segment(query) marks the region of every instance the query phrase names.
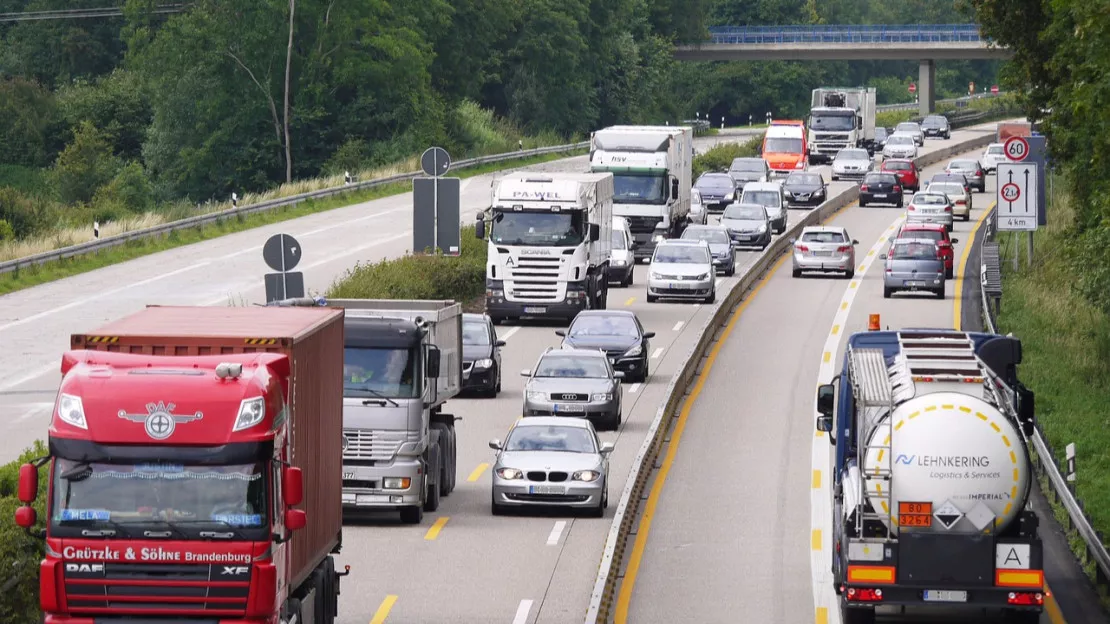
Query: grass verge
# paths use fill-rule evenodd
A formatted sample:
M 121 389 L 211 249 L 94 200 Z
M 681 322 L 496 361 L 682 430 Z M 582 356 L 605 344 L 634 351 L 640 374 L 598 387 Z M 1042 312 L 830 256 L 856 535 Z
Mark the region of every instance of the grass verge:
M 271 224 L 411 191 L 411 182 L 401 182 L 362 190 L 349 192 L 318 200 L 310 200 L 260 213 L 231 218 L 213 224 L 172 232 L 163 236 L 137 240 L 110 249 L 0 274 L 0 295 L 28 288 L 151 254 Z M 529 166 L 586 153 L 580 150 L 488 164 L 456 171 L 455 175 L 462 179 L 509 168 Z
M 1059 466 L 1065 464 L 1064 449 L 1068 443 L 1076 444 L 1077 472 L 1076 492 L 1094 528 L 1102 534 L 1110 533 L 1110 453 L 1110 413 L 1105 408 L 1106 389 L 1110 387 L 1110 317 L 1090 304 L 1073 286 L 1079 280 L 1070 258 L 1075 238 L 1073 226 L 1075 213 L 1065 192 L 1056 192 L 1051 199 L 1051 221 L 1034 234 L 1034 263 L 1028 267 L 1025 233 L 1001 233 L 998 240 L 1003 254 L 1003 299 L 997 322 L 999 333 L 1012 332 L 1023 341 L 1023 362 L 1018 370 L 1023 382 L 1036 392 L 1037 420 Z M 1074 531 L 1068 531 L 1069 543 L 1090 577 L 1094 579 L 1094 563 L 1086 560 L 1085 545 Z M 1042 486 L 1054 508 L 1054 513 L 1065 529 L 1070 524 L 1064 508 L 1054 501 L 1048 481 L 1042 477 Z M 1015 273 L 1010 268 L 1014 253 L 1019 256 L 1023 268 Z M 1110 597 L 1100 590 L 1103 608 L 1110 608 Z

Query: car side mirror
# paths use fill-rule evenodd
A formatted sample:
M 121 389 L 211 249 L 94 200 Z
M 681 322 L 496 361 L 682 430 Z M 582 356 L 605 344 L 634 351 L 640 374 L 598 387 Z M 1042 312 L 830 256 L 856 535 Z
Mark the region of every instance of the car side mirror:
M 614 443 L 610 442 L 603 442 L 600 448 L 600 453 L 604 455 L 610 454 L 615 448 Z
M 287 530 L 291 532 L 303 529 L 307 523 L 307 516 L 305 510 L 289 509 L 284 512 L 284 523 Z
M 796 243 L 798 239 L 794 238 L 790 238 L 788 242 L 792 245 Z
M 502 450 L 502 444 L 499 439 L 491 439 L 488 443 L 489 448 L 493 450 Z
M 882 259 L 887 259 L 887 253 L 885 252 L 879 254 L 879 258 Z
M 852 245 L 858 245 L 859 243 L 859 241 L 855 239 L 852 240 Z
M 623 380 L 625 377 L 625 373 L 621 371 L 614 371 L 614 378 L 618 380 Z
M 960 239 L 956 238 L 952 238 L 950 242 L 953 244 L 953 245 L 958 243 Z
M 505 340 L 496 340 L 494 344 L 495 347 L 503 347 L 507 344 Z
M 476 219 L 475 228 L 475 234 L 476 238 L 480 240 L 484 240 L 486 236 L 486 224 L 483 215 L 479 214 Z
M 818 387 L 817 394 L 817 410 L 821 415 L 831 417 L 833 413 L 835 400 L 835 386 L 832 384 L 823 384 Z
M 556 330 L 555 333 L 557 336 L 564 337 L 566 336 L 566 331 L 564 330 Z
M 521 376 L 524 377 L 530 377 L 531 373 L 530 369 L 525 369 L 521 371 Z
M 656 336 L 656 332 L 652 331 L 651 331 L 643 333 L 643 337 L 646 339 L 654 338 Z

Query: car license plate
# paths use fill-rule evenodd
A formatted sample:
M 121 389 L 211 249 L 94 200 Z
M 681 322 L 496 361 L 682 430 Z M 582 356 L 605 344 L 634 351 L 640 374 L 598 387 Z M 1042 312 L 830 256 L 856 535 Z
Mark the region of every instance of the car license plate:
M 565 486 L 537 485 L 529 486 L 529 494 L 536 494 L 561 495 L 565 494 L 566 490 Z
M 925 590 L 923 598 L 925 601 L 936 602 L 967 602 L 967 591 L 943 590 Z
M 745 235 L 740 235 L 742 236 L 737 236 L 738 241 L 751 241 L 753 238 L 753 236 Z
M 355 473 L 353 472 L 344 472 L 343 475 L 343 479 L 346 480 L 351 480 L 355 479 Z
M 356 502 L 359 504 L 384 503 L 389 502 L 389 495 L 364 494 L 356 494 Z
M 670 282 L 668 286 L 671 289 L 675 289 L 684 290 L 692 288 L 693 284 L 682 282 Z
M 884 193 L 876 193 L 872 195 L 875 198 L 886 198 L 888 194 Z
M 559 413 L 583 413 L 585 409 L 584 405 L 562 404 L 555 404 L 553 411 Z
M 904 285 L 909 286 L 925 286 L 925 282 L 919 281 L 912 281 L 908 280 L 904 282 Z
M 542 314 L 546 313 L 546 307 L 525 307 L 524 312 L 528 314 Z
M 815 256 L 819 256 L 826 257 L 831 256 L 833 252 L 829 251 L 814 251 L 813 254 Z

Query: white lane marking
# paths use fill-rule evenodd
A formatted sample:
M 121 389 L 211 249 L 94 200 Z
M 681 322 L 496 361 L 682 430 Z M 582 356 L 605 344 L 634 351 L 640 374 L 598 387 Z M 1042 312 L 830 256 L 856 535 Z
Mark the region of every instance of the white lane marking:
M 86 305 L 90 302 L 106 297 L 179 274 L 190 271 L 209 265 L 213 261 L 204 261 L 156 276 L 107 291 L 103 291 L 95 295 L 76 300 L 64 305 L 51 308 L 30 316 L 0 326 L 0 332 L 70 309 Z
M 547 539 L 547 545 L 552 546 L 557 545 L 567 523 L 563 520 L 555 522 L 554 526 Z
M 497 337 L 501 340 L 505 340 L 506 341 L 512 336 L 520 330 L 520 326 L 516 326 L 511 328 L 503 334 Z
M 679 321 L 674 325 L 673 330 L 674 331 L 680 331 L 685 324 L 685 321 Z
M 663 353 L 664 349 L 663 347 L 658 347 L 660 348 L 655 349 L 651 356 L 652 359 L 658 359 L 661 355 Z
M 695 303 L 693 307 L 694 310 L 699 310 L 702 305 L 701 303 Z
M 513 620 L 513 624 L 526 624 L 533 601 L 531 600 L 521 600 Z
M 43 367 L 29 374 L 7 383 L 0 385 L 0 391 L 5 391 L 19 386 L 34 380 L 53 371 L 60 371 L 61 364 L 60 360 Z
M 25 409 L 24 414 L 15 419 L 17 423 L 45 413 L 52 412 L 54 406 L 54 402 L 38 402 L 34 403 L 23 404 L 12 407 Z
M 716 278 L 715 281 L 715 287 L 720 287 L 723 281 L 723 279 L 721 278 Z
M 629 388 L 629 392 L 633 394 L 637 392 L 641 387 L 642 383 L 634 383 L 636 384 L 632 384 Z
M 817 611 L 825 610 L 827 624 L 841 624 L 840 616 L 830 568 L 832 535 L 831 477 L 830 472 L 831 467 L 832 447 L 825 432 L 816 432 L 812 442 L 812 468 L 815 480 L 819 482 L 819 487 L 811 487 L 811 545 L 819 537 L 820 549 L 811 551 L 811 571 L 813 579 L 814 605 Z M 847 285 L 841 304 L 836 311 L 828 337 L 823 347 L 817 385 L 831 383 L 838 361 L 836 357 L 842 338 L 849 333 L 847 323 L 853 302 L 860 290 L 860 284 L 882 249 L 904 219 L 904 215 L 898 217 L 887 230 L 883 232 L 857 268 L 856 276 Z M 816 392 L 814 392 L 813 422 L 816 418 Z

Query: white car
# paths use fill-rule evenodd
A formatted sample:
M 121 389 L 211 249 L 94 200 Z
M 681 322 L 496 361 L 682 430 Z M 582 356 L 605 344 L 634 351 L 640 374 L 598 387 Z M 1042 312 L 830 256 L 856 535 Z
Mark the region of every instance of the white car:
M 636 261 L 634 254 L 634 238 L 631 232 L 628 220 L 624 217 L 613 216 L 612 243 L 610 258 L 610 268 L 608 275 L 610 285 L 616 285 L 622 287 L 627 287 L 633 284 Z
M 842 178 L 861 179 L 874 169 L 874 161 L 866 149 L 858 148 L 844 148 L 837 153 L 832 162 L 832 180 L 836 181 Z
M 1005 163 L 1007 159 L 1004 152 L 1004 145 L 1001 143 L 993 143 L 987 146 L 980 159 L 979 159 L 986 172 L 991 173 L 996 172 L 998 163 Z
M 953 206 L 952 211 L 954 217 L 958 216 L 964 221 L 969 221 L 972 208 L 972 196 L 963 185 L 956 182 L 934 182 L 929 184 L 925 190 L 927 192 L 935 192 L 944 193 L 951 201 Z
M 650 264 L 646 299 L 648 303 L 653 303 L 662 298 L 685 299 L 698 299 L 705 303 L 714 303 L 716 295 L 716 270 L 713 264 L 711 249 L 705 240 L 667 239 L 657 244 Z
M 918 146 L 924 146 L 924 132 L 919 123 L 913 122 L 903 122 L 896 125 L 894 129 L 894 134 L 905 133 L 912 135 Z
M 905 159 L 915 159 L 918 155 L 916 142 L 913 136 L 908 133 L 896 133 L 887 138 L 882 154 L 884 158 Z

